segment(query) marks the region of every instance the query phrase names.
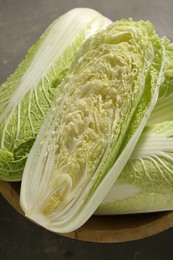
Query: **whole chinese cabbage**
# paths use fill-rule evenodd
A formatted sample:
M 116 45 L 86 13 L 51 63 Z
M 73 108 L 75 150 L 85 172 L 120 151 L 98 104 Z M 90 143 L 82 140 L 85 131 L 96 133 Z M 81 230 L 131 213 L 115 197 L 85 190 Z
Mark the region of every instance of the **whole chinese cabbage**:
M 93 213 L 106 195 L 126 164 L 141 134 L 157 100 L 159 87 L 163 80 L 165 61 L 165 50 L 164 39 L 160 39 L 156 33 L 151 23 L 142 21 L 136 22 L 131 19 L 114 22 L 103 31 L 92 36 L 81 46 L 69 70 L 59 88 L 58 93 L 44 122 L 29 155 L 24 171 L 22 181 L 20 201 L 26 216 L 48 229 L 57 232 L 69 232 L 81 226 Z
M 95 10 L 84 8 L 77 8 L 69 11 L 54 21 L 35 44 L 30 48 L 25 58 L 20 64 L 16 70 L 0 87 L 0 179 L 11 181 L 21 180 L 22 175 L 26 160 L 34 141 L 55 96 L 58 90 L 60 84 L 68 70 L 77 51 L 84 41 L 93 34 L 101 30 L 111 23 L 109 19 L 103 16 Z

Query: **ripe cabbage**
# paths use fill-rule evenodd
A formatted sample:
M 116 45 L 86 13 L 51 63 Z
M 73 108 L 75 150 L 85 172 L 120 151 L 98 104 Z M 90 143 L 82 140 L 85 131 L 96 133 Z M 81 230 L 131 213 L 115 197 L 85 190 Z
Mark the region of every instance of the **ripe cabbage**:
M 57 232 L 69 232 L 78 228 L 92 215 L 104 198 L 120 174 L 128 160 L 142 132 L 158 98 L 159 87 L 163 81 L 166 56 L 164 39 L 160 39 L 151 23 L 142 21 L 136 22 L 131 19 L 114 22 L 103 31 L 90 37 L 80 48 L 69 70 L 60 86 L 58 92 L 50 110 L 41 128 L 27 160 L 22 179 L 20 202 L 26 216 L 48 229 Z
M 26 160 L 40 128 L 55 96 L 58 90 L 60 84 L 68 70 L 77 51 L 84 41 L 93 34 L 101 30 L 111 23 L 109 19 L 103 16 L 95 10 L 84 8 L 77 8 L 69 11 L 54 21 L 35 44 L 30 48 L 25 58 L 21 63 L 16 70 L 0 87 L 0 175 L 0 179 L 4 180 L 13 181 L 21 180 L 22 175 Z

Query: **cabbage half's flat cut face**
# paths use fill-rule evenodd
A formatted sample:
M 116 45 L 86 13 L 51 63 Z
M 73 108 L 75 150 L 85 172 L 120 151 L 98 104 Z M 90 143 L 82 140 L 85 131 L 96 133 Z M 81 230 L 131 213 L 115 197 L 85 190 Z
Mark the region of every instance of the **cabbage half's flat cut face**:
M 89 38 L 79 50 L 68 74 L 61 85 L 55 101 L 41 129 L 27 161 L 22 181 L 21 196 L 21 206 L 27 216 L 50 230 L 57 232 L 69 232 L 79 227 L 88 219 L 98 206 L 105 196 L 120 173 L 127 161 L 142 131 L 157 99 L 159 86 L 162 81 L 165 57 L 164 46 L 161 39 L 157 36 L 151 23 L 141 21 L 136 23 L 130 19 L 116 22 L 112 24 L 104 31 Z
M 21 180 L 22 175 L 26 159 L 34 141 L 54 98 L 57 93 L 59 85 L 68 71 L 72 61 L 78 50 L 85 40 L 93 34 L 100 31 L 112 22 L 96 11 L 88 8 L 75 8 L 66 13 L 54 21 L 35 44 L 30 48 L 25 58 L 19 65 L 15 72 L 0 86 L 0 179 L 11 181 Z

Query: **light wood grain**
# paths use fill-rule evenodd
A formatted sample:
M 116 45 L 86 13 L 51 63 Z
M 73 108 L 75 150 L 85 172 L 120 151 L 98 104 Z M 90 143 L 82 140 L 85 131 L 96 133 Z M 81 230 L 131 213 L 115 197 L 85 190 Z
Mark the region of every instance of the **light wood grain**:
M 75 231 L 67 234 L 62 234 L 60 235 L 80 240 L 98 242 L 123 242 L 140 239 L 156 234 L 172 227 L 173 225 L 173 212 L 163 212 L 161 213 L 152 213 L 131 215 L 115 216 L 94 216 L 89 219 L 82 227 Z M 0 191 L 5 199 L 19 212 L 24 216 L 24 214 L 20 206 L 19 200 L 20 188 L 20 183 L 12 183 L 8 182 L 0 181 Z

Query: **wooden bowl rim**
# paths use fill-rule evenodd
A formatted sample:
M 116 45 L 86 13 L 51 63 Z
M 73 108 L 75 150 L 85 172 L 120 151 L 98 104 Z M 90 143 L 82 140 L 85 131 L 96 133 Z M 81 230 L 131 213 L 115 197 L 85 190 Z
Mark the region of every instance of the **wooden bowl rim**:
M 172 210 L 167 212 L 148 213 L 142 214 L 125 215 L 109 216 L 93 216 L 80 228 L 75 231 L 69 233 L 63 234 L 58 234 L 63 236 L 79 240 L 87 241 L 92 242 L 98 242 L 111 243 L 124 242 L 142 239 L 159 233 L 172 227 L 173 225 L 173 214 Z M 19 200 L 20 188 L 20 182 L 12 182 L 0 181 L 0 191 L 9 204 L 24 216 L 24 212 L 22 210 L 20 206 Z

